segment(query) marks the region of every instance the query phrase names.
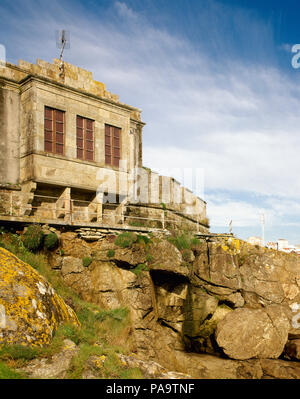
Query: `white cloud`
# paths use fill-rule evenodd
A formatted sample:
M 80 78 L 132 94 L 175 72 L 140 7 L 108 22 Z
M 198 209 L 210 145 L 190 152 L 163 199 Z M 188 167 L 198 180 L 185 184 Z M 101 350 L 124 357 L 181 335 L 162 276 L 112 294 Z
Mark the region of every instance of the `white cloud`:
M 144 130 L 144 164 L 157 170 L 168 167 L 183 167 L 205 168 L 205 191 L 218 190 L 238 191 L 260 194 L 274 199 L 268 203 L 269 208 L 254 205 L 249 202 L 221 198 L 222 202 L 207 198 L 209 213 L 215 224 L 225 223 L 224 219 L 233 218 L 241 225 L 253 224 L 262 209 L 273 221 L 276 213 L 284 220 L 284 215 L 300 211 L 295 202 L 300 196 L 299 162 L 300 140 L 299 136 L 300 116 L 300 72 L 292 78 L 270 64 L 248 64 L 219 50 L 219 58 L 214 58 L 202 49 L 210 47 L 205 43 L 194 43 L 154 25 L 122 1 L 115 1 L 105 15 L 112 18 L 102 19 L 100 14 L 90 14 L 54 0 L 49 8 L 40 3 L 39 8 L 27 5 L 20 25 L 21 12 L 16 5 L 10 13 L 0 8 L 3 18 L 10 19 L 16 28 L 14 37 L 12 32 L 11 40 L 19 51 L 30 58 L 42 58 L 50 60 L 56 56 L 54 33 L 56 29 L 67 28 L 71 33 L 71 49 L 65 52 L 66 60 L 93 71 L 94 77 L 106 84 L 108 90 L 120 95 L 120 100 L 143 109 L 143 118 L 147 124 Z M 241 31 L 243 24 L 248 26 L 247 33 L 257 44 L 257 51 L 265 47 L 261 44 L 266 37 L 269 47 L 272 34 L 260 20 L 248 25 L 244 22 L 251 18 L 239 11 L 235 16 Z M 216 41 L 211 43 L 211 47 L 215 47 L 220 39 L 216 24 L 213 29 Z M 198 18 L 199 29 L 207 23 L 200 14 Z M 198 38 L 201 42 L 200 32 Z
M 293 44 L 287 43 L 283 43 L 279 46 L 278 47 L 279 49 L 284 51 L 288 53 L 291 53 L 292 48 Z
M 116 1 L 114 4 L 115 7 L 120 16 L 121 16 L 128 19 L 132 19 L 134 20 L 138 18 L 138 15 L 130 8 L 124 3 L 119 1 Z
M 245 227 L 258 226 L 260 223 L 260 215 L 264 214 L 269 223 L 273 216 L 272 212 L 265 208 L 261 208 L 242 201 L 226 201 L 225 202 L 211 200 L 208 201 L 207 208 L 208 215 L 210 218 L 210 224 L 216 227 L 228 226 L 230 221 L 232 220 L 234 227 Z

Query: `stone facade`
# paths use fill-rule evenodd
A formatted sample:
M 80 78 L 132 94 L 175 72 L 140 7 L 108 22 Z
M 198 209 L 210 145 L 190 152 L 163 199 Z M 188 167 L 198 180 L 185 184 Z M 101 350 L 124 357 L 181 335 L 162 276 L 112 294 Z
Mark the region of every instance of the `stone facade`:
M 103 83 L 94 80 L 91 72 L 56 59 L 52 64 L 38 59 L 35 65 L 21 60 L 18 66 L 7 63 L 5 67 L 0 68 L 0 155 L 0 218 L 25 218 L 34 221 L 59 221 L 69 224 L 78 223 L 117 224 L 129 222 L 131 212 L 135 213 L 135 218 L 156 216 L 163 223 L 166 212 L 175 225 L 182 215 L 185 221 L 188 217 L 191 228 L 200 224 L 207 229 L 206 212 L 206 203 L 181 186 L 172 178 L 159 175 L 142 167 L 142 131 L 144 124 L 141 119 L 141 113 L 139 109 L 120 102 L 117 95 L 109 93 Z M 45 151 L 45 107 L 64 112 L 64 133 L 63 154 Z M 76 121 L 78 116 L 93 121 L 93 160 L 84 160 L 77 157 Z M 105 124 L 120 129 L 120 162 L 119 167 L 108 165 L 105 161 Z M 135 209 L 138 202 L 143 204 L 142 217 Z M 133 183 L 133 177 L 138 174 L 139 178 Z M 107 201 L 110 194 L 114 199 Z M 131 203 L 134 207 L 130 210 Z

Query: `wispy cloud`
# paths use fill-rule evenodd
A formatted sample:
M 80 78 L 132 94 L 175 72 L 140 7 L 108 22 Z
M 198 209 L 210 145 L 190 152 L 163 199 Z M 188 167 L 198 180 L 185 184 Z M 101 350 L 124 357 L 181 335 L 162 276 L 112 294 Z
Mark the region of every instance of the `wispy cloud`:
M 13 58 L 18 55 L 32 61 L 36 58 L 52 59 L 59 53 L 55 46 L 54 33 L 56 29 L 67 28 L 71 33 L 71 49 L 65 53 L 66 60 L 93 71 L 95 78 L 105 83 L 110 91 L 120 94 L 120 100 L 144 109 L 143 117 L 147 124 L 144 130 L 144 164 L 157 170 L 169 167 L 183 167 L 205 168 L 205 191 L 207 195 L 209 215 L 216 226 L 227 223 L 223 215 L 232 215 L 240 225 L 252 225 L 259 212 L 263 211 L 271 221 L 279 211 L 282 219 L 292 210 L 299 215 L 300 208 L 295 205 L 300 196 L 299 163 L 300 138 L 298 132 L 300 124 L 300 75 L 290 75 L 283 73 L 276 64 L 276 52 L 288 51 L 288 44 L 283 44 L 279 50 L 272 41 L 272 27 L 246 10 L 231 9 L 211 0 L 209 10 L 190 17 L 193 27 L 193 39 L 170 31 L 166 22 L 166 28 L 158 27 L 153 20 L 122 1 L 112 2 L 104 11 L 88 10 L 79 4 L 75 6 L 72 2 L 56 0 L 50 3 L 27 1 L 21 10 L 19 2 L 4 2 L 0 7 L 2 18 L 10 23 L 6 28 L 7 53 Z M 254 205 L 245 197 L 238 202 L 229 194 L 237 191 L 265 196 L 264 201 Z M 210 190 L 228 190 L 229 196 L 225 200 L 220 193 L 221 202 L 209 197 Z M 241 54 L 233 47 L 240 44 Z M 247 39 L 250 47 L 244 49 Z M 263 58 L 265 52 L 269 57 Z

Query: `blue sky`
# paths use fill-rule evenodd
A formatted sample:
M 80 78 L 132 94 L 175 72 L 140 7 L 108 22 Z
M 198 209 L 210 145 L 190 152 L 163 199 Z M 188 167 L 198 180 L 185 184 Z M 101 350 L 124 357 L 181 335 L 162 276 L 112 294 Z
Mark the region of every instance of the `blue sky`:
M 260 212 L 265 214 L 265 235 L 267 241 L 285 237 L 293 244 L 300 244 L 300 156 L 300 69 L 291 68 L 292 46 L 300 42 L 299 1 L 217 0 L 101 0 L 8 1 L 0 0 L 1 25 L 0 30 L 0 41 L 6 48 L 7 60 L 16 64 L 20 58 L 34 63 L 37 58 L 50 61 L 59 55 L 55 40 L 55 30 L 68 29 L 71 36 L 71 48 L 65 51 L 65 60 L 94 72 L 94 78 L 105 83 L 109 91 L 119 94 L 121 101 L 142 108 L 142 118 L 147 124 L 144 130 L 144 165 L 160 172 L 173 171 L 177 168 L 198 168 L 204 171 L 204 196 L 213 231 L 222 232 L 228 231 L 228 222 L 233 220 L 233 233 L 243 238 L 253 235 L 260 235 Z

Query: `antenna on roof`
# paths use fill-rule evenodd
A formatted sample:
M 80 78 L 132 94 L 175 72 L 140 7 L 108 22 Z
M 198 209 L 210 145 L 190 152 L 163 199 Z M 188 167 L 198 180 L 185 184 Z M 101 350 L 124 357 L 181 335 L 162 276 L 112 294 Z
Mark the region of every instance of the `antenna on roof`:
M 62 78 L 64 76 L 64 72 L 63 55 L 64 49 L 69 49 L 70 47 L 70 35 L 69 31 L 65 30 L 59 30 L 61 31 L 56 31 L 56 46 L 61 49 L 60 56 L 60 69 L 61 73 L 60 74 Z

